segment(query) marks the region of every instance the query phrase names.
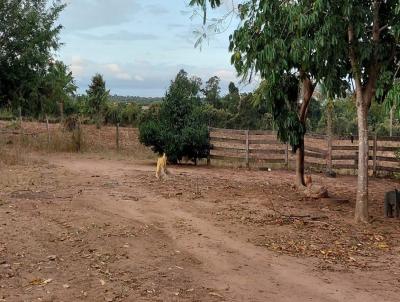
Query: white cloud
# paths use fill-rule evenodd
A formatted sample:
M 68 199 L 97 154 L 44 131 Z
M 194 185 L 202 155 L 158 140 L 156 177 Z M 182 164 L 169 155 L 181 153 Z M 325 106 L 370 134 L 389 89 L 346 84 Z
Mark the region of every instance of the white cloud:
M 157 35 L 149 33 L 140 32 L 136 33 L 125 30 L 119 30 L 121 31 L 112 32 L 99 35 L 97 34 L 81 33 L 81 32 L 76 35 L 87 40 L 108 41 L 148 41 L 160 39 Z
M 236 73 L 232 70 L 222 69 L 215 71 L 215 75 L 219 77 L 221 80 L 228 81 L 236 81 L 237 79 Z
M 120 72 L 122 73 L 119 73 L 115 75 L 117 79 L 126 80 L 132 80 L 132 76 L 129 74 L 125 72 Z
M 117 64 L 111 63 L 113 64 L 106 64 L 105 66 L 108 71 L 116 78 L 122 80 L 132 80 L 132 76 L 127 72 L 125 71 Z
M 106 64 L 105 66 L 110 72 L 115 74 L 116 73 L 122 72 L 121 71 L 121 69 L 118 64 Z
M 75 77 L 82 76 L 84 73 L 84 63 L 83 59 L 79 56 L 73 56 L 71 60 L 70 69 Z
M 116 25 L 130 21 L 133 15 L 137 14 L 138 12 L 142 10 L 142 7 L 138 0 L 67 0 L 67 6 L 61 14 L 60 20 L 67 31 L 83 30 L 111 25 Z
M 137 74 L 134 78 L 135 80 L 140 81 L 144 81 L 144 78 L 142 76 L 138 75 Z

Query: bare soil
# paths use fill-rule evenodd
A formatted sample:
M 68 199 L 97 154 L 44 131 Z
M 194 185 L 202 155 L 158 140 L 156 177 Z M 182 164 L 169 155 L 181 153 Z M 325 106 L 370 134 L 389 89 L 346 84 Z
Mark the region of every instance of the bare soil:
M 62 154 L 45 155 L 35 154 L 27 165 L 1 165 L 0 189 L 0 301 L 364 301 L 400 301 L 400 220 L 383 219 L 383 193 L 398 186 L 398 181 L 375 179 L 370 180 L 370 211 L 374 218 L 370 225 L 353 225 L 353 214 L 356 178 L 352 176 L 342 176 L 332 179 L 313 173 L 313 182 L 329 187 L 330 198 L 317 200 L 306 198 L 293 187 L 294 173 L 282 170 L 270 172 L 187 166 L 170 167 L 171 175 L 164 181 L 156 181 L 154 162 L 104 159 L 99 156 Z

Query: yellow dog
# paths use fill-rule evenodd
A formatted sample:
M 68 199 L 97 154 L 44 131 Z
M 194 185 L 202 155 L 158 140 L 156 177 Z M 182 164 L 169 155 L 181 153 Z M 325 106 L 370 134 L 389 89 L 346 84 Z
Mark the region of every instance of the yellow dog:
M 167 157 L 165 153 L 164 152 L 163 156 L 159 157 L 157 162 L 156 177 L 158 179 L 163 178 L 168 174 L 167 167 Z

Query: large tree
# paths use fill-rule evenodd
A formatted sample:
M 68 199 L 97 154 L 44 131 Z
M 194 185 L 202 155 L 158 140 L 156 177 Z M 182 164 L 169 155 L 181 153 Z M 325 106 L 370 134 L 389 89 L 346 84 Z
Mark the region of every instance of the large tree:
M 273 115 L 278 132 L 278 136 L 282 141 L 290 143 L 296 153 L 296 165 L 297 185 L 304 186 L 304 136 L 306 132 L 306 123 L 312 95 L 318 82 L 322 81 L 329 87 L 332 94 L 339 93 L 346 86 L 342 76 L 345 64 L 339 63 L 333 68 L 326 62 L 325 58 L 333 54 L 335 50 L 324 45 L 320 40 L 326 38 L 316 34 L 315 29 L 323 20 L 323 15 L 313 15 L 312 2 L 308 0 L 296 1 L 282 1 L 278 0 L 262 1 L 245 0 L 238 7 L 238 13 L 241 20 L 240 25 L 230 37 L 230 51 L 233 52 L 232 61 L 239 75 L 248 80 L 255 74 L 260 75 L 263 81 L 257 93 L 263 95 L 258 100 L 268 103 L 269 110 Z M 191 0 L 190 5 L 200 5 L 205 13 L 208 0 Z M 220 6 L 220 1 L 209 0 L 211 7 Z M 319 53 L 324 53 L 325 57 L 321 57 Z
M 220 92 L 221 91 L 220 84 L 220 78 L 217 76 L 213 76 L 207 81 L 205 86 L 202 90 L 203 94 L 204 92 L 205 100 L 206 102 L 213 105 L 214 107 L 219 109 L 221 107 Z
M 45 113 L 45 114 L 58 112 L 58 105 L 60 105 L 62 115 L 65 107 L 65 103 L 69 102 L 74 97 L 77 87 L 75 84 L 74 79 L 72 73 L 64 63 L 60 61 L 50 63 L 47 73 L 44 77 L 42 81 L 41 89 L 43 94 L 40 113 Z
M 368 112 L 373 100 L 379 100 L 393 83 L 392 79 L 399 64 L 400 4 L 399 0 L 308 0 L 290 1 L 268 0 L 243 1 L 239 9 L 242 23 L 231 38 L 231 49 L 234 53 L 232 60 L 240 74 L 245 74 L 253 70 L 260 73 L 262 78 L 266 80 L 269 93 L 273 93 L 274 83 L 280 84 L 285 74 L 296 72 L 302 83 L 303 95 L 298 116 L 299 125 L 303 128 L 303 118 L 308 109 L 307 103 L 315 83 L 323 82 L 332 96 L 336 93 L 345 79 L 355 85 L 355 97 L 357 109 L 359 140 L 358 180 L 355 216 L 357 222 L 365 222 L 369 221 L 368 208 L 368 162 L 369 154 L 368 131 Z M 205 11 L 208 0 L 191 0 L 192 5 L 200 5 Z M 210 0 L 211 6 L 218 6 L 220 1 Z M 299 149 L 302 146 L 300 134 Z M 298 163 L 302 161 L 298 153 Z M 290 110 L 283 115 L 289 115 Z
M 393 83 L 392 79 L 395 75 L 400 58 L 400 2 L 396 0 L 374 0 L 364 1 L 346 0 L 332 1 L 323 1 L 319 9 L 322 13 L 326 13 L 327 17 L 319 30 L 321 31 L 329 29 L 328 24 L 336 23 L 337 30 L 330 31 L 332 39 L 337 41 L 336 49 L 346 50 L 346 56 L 337 59 L 345 59 L 352 65 L 348 73 L 355 85 L 355 98 L 357 109 L 359 144 L 358 175 L 357 193 L 355 215 L 356 221 L 365 222 L 369 221 L 368 206 L 368 167 L 369 153 L 368 130 L 368 114 L 371 104 L 374 100 L 379 101 Z M 331 41 L 330 46 L 334 46 Z
M 109 97 L 109 90 L 106 89 L 106 84 L 101 74 L 96 74 L 92 79 L 92 81 L 87 91 L 87 98 L 89 110 L 92 116 L 96 123 L 97 128 L 101 128 L 100 127 L 103 121 L 104 115 L 106 108 L 106 103 Z
M 22 106 L 25 111 L 31 107 L 32 100 L 39 100 L 41 97 L 34 97 L 41 93 L 39 89 L 46 73 L 54 51 L 59 47 L 59 43 L 58 36 L 62 26 L 56 24 L 57 19 L 64 6 L 57 1 L 49 5 L 48 0 L 0 0 L 0 105 L 6 105 L 15 107 Z
M 154 152 L 159 154 L 166 153 L 170 162 L 178 162 L 185 156 L 196 162 L 198 158 L 202 158 L 207 157 L 209 150 L 209 142 L 207 124 L 204 107 L 200 100 L 200 87 L 201 83 L 197 77 L 189 78 L 187 73 L 182 69 L 171 84 L 159 109 L 147 112 L 143 118 L 139 127 L 140 133 L 140 141 L 147 146 L 151 146 Z

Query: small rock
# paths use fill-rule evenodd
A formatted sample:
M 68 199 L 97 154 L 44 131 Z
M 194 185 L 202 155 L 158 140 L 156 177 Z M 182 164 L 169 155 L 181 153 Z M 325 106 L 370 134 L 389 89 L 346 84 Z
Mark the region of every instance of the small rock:
M 223 296 L 219 294 L 214 292 L 210 292 L 209 295 L 221 298 L 223 298 Z
M 46 258 L 51 261 L 55 261 L 57 258 L 57 256 L 55 255 L 50 255 Z

